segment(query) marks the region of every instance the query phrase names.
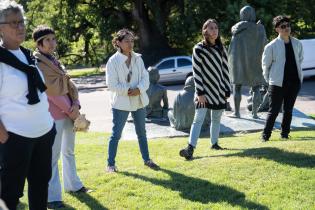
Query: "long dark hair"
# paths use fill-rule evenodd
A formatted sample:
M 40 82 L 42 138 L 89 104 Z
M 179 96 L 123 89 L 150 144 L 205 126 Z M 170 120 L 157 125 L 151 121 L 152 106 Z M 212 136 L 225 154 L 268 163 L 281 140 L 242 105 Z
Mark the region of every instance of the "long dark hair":
M 207 28 L 210 23 L 215 23 L 219 29 L 219 25 L 218 22 L 214 19 L 209 19 L 203 24 L 202 29 L 202 34 L 204 38 L 205 38 L 205 33 Z M 218 47 L 221 52 L 223 51 L 223 46 L 220 35 L 220 29 L 218 35 L 218 36 L 216 40 L 215 39 L 215 43 Z M 210 43 L 207 42 L 209 41 L 205 39 L 205 40 L 205 44 L 209 46 L 210 46 Z

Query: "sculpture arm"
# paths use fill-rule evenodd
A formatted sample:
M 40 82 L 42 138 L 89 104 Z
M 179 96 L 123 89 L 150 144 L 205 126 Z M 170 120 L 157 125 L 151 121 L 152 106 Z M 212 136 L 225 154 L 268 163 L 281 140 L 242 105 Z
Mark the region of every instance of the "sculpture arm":
M 117 70 L 116 71 L 117 66 L 114 65 L 111 60 L 107 62 L 106 69 L 106 83 L 110 91 L 115 92 L 120 95 L 124 95 L 126 96 L 128 95 L 128 91 L 130 87 L 131 86 L 127 83 L 123 83 L 119 82 L 119 78 Z
M 169 107 L 168 99 L 167 94 L 167 90 L 164 91 L 166 92 L 164 92 L 162 100 L 163 100 L 163 109 L 168 109 Z

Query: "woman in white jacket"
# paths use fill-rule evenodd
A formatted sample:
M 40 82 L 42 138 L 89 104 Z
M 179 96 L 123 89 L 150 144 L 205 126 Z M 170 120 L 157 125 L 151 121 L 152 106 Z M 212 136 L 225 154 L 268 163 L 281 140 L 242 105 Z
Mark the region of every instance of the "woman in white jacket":
M 127 29 L 119 30 L 112 41 L 112 42 L 117 51 L 113 56 L 111 56 L 106 66 L 106 81 L 108 86 L 108 90 L 112 92 L 111 100 L 111 104 L 113 116 L 113 123 L 112 134 L 109 141 L 108 154 L 108 163 L 107 172 L 116 172 L 115 159 L 117 151 L 118 143 L 129 114 L 131 112 L 133 118 L 143 160 L 145 165 L 153 169 L 158 169 L 159 167 L 150 159 L 148 149 L 145 125 L 145 106 L 148 106 L 149 100 L 146 91 L 149 86 L 149 77 L 140 54 L 134 52 L 133 50 L 135 37 L 133 33 Z

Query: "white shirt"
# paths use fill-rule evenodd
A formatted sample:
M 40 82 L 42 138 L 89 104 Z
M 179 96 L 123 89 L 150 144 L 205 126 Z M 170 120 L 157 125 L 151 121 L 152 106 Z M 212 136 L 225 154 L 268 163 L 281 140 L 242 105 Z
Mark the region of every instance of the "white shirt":
M 7 130 L 7 131 L 29 138 L 33 138 L 40 137 L 50 131 L 53 125 L 53 120 L 48 110 L 49 104 L 48 106 L 47 96 L 45 92 L 42 93 L 38 91 L 40 102 L 33 105 L 29 105 L 26 96 L 28 93 L 28 83 L 26 74 L 10 66 L 0 62 L 0 119 Z M 20 50 L 10 50 L 18 59 L 27 64 L 28 62 L 23 52 Z M 43 77 L 39 70 L 41 76 Z
M 108 90 L 112 92 L 111 99 L 111 104 L 112 108 L 113 108 L 125 111 L 135 111 L 148 105 L 149 101 L 146 91 L 149 86 L 149 76 L 147 71 L 144 66 L 143 59 L 142 61 L 141 55 L 133 52 L 131 54 L 131 62 L 129 68 L 127 66 L 125 62 L 128 58 L 128 57 L 121 53 L 117 51 L 108 61 L 106 67 L 106 82 L 108 86 Z M 139 96 L 128 96 L 128 90 L 131 88 L 137 88 L 141 91 Z M 128 83 L 127 78 L 130 71 L 132 72 L 131 80 Z

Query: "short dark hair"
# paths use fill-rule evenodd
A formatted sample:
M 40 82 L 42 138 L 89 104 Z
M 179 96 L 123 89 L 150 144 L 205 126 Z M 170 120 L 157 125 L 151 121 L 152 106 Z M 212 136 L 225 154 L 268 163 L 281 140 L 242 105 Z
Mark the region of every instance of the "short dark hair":
M 55 31 L 51 28 L 45 25 L 41 25 L 37 26 L 34 30 L 32 35 L 33 39 L 38 45 L 42 45 L 43 38 L 47 35 L 51 34 L 55 34 Z
M 274 28 L 276 28 L 280 25 L 285 22 L 289 23 L 291 22 L 289 17 L 287 16 L 286 16 L 281 15 L 277 16 L 273 18 L 273 22 Z

